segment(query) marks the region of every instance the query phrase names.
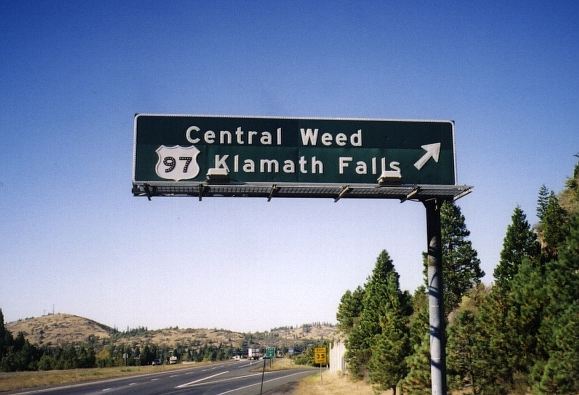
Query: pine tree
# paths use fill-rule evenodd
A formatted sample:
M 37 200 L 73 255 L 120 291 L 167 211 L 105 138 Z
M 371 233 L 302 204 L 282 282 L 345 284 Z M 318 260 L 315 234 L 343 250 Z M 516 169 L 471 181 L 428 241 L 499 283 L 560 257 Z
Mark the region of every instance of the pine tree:
M 6 327 L 5 329 L 4 318 L 3 313 L 1 307 L 0 309 L 0 360 L 1 360 L 5 353 L 5 347 L 7 346 L 5 343 L 5 339 L 7 332 Z
M 363 377 L 372 353 L 372 342 L 375 336 L 381 333 L 380 321 L 392 307 L 389 298 L 387 286 L 389 275 L 393 273 L 398 276 L 395 272 L 393 264 L 387 252 L 384 249 L 379 255 L 372 273 L 366 283 L 364 288 L 363 305 L 359 320 L 354 324 L 346 343 L 347 348 L 346 357 L 348 364 L 348 368 L 354 377 Z
M 484 275 L 484 271 L 481 270 L 480 263 L 476 250 L 472 247 L 471 241 L 467 239 L 470 233 L 466 226 L 464 217 L 461 212 L 460 208 L 454 204 L 446 201 L 441 208 L 441 237 L 442 247 L 443 281 L 445 305 L 445 311 L 448 313 L 458 306 L 463 295 L 475 285 L 480 284 L 480 280 Z
M 535 391 L 550 394 L 579 394 L 579 305 L 575 303 L 569 306 L 565 312 L 559 318 L 557 327 L 554 332 L 555 346 L 551 351 L 549 359 L 543 369 L 539 382 L 534 385 Z
M 480 393 L 480 389 L 478 385 L 478 370 L 476 364 L 477 355 L 476 350 L 476 340 L 478 329 L 476 323 L 476 317 L 474 312 L 470 310 L 460 310 L 448 328 L 447 354 L 448 368 L 448 374 L 451 378 L 451 383 L 454 383 L 457 389 L 461 389 L 466 384 L 470 384 L 474 394 Z
M 395 272 L 393 263 L 388 253 L 383 249 L 377 258 L 375 266 L 372 273 L 367 282 L 364 289 L 363 308 L 361 315 L 360 325 L 365 329 L 367 334 L 376 334 L 380 332 L 380 317 L 384 316 L 390 306 L 390 303 L 387 286 L 389 277 L 391 273 Z
M 561 206 L 571 215 L 579 213 L 579 162 L 577 162 L 574 169 L 573 175 L 566 180 L 565 185 L 565 190 L 561 193 L 559 198 Z
M 428 333 L 423 335 L 420 343 L 414 347 L 413 354 L 406 358 L 406 363 L 408 367 L 409 371 L 405 378 L 402 380 L 401 385 L 403 392 L 415 395 L 431 395 L 431 378 L 430 355 L 430 337 Z
M 510 363 L 509 353 L 511 349 L 510 334 L 506 328 L 506 317 L 508 310 L 508 306 L 506 292 L 494 286 L 490 293 L 482 300 L 476 318 L 477 335 L 474 350 L 476 357 L 475 365 L 478 371 L 477 386 L 483 394 L 507 394 L 511 386 L 514 372 Z
M 413 394 L 429 394 L 431 390 L 430 373 L 430 352 L 429 319 L 428 302 L 426 290 L 424 286 L 420 286 L 414 293 L 412 297 L 412 313 L 409 318 L 408 330 L 409 334 L 409 343 L 411 354 L 405 358 L 404 362 L 408 370 L 407 374 L 400 384 L 405 393 L 409 391 Z
M 568 232 L 569 217 L 564 208 L 560 205 L 557 197 L 553 194 L 549 198 L 543 217 L 539 225 L 539 229 L 543 244 L 543 250 L 546 260 L 556 260 L 557 258 L 560 245 L 564 242 Z
M 381 320 L 381 333 L 376 335 L 372 342 L 372 354 L 369 361 L 369 373 L 371 381 L 380 389 L 392 389 L 394 395 L 396 394 L 396 388 L 401 379 L 405 377 L 407 370 L 405 362 L 405 358 L 410 354 L 410 344 L 407 329 L 407 324 L 408 318 L 405 314 L 404 299 L 399 287 L 398 276 L 395 272 L 389 273 L 387 285 L 389 310 Z
M 564 245 L 560 252 L 558 261 L 548 266 L 548 290 L 553 306 L 567 306 L 576 303 L 579 299 L 579 212 L 570 220 L 569 232 Z
M 537 373 L 535 385 L 543 388 L 546 392 L 558 388 L 559 393 L 575 393 L 579 392 L 577 379 L 579 375 L 579 341 L 577 328 L 579 324 L 579 306 L 577 302 L 579 298 L 579 212 L 573 216 L 570 222 L 568 238 L 561 247 L 558 260 L 547 263 L 545 287 L 546 299 L 541 325 L 539 341 L 543 351 L 548 355 L 548 359 L 541 374 Z M 575 389 L 569 392 L 567 388 Z M 539 365 L 536 370 L 541 370 Z
M 424 334 L 429 332 L 429 319 L 428 302 L 426 290 L 424 286 L 420 286 L 414 293 L 411 300 L 412 308 L 412 312 L 409 319 L 409 337 L 412 349 L 419 346 L 421 344 Z
M 500 261 L 494 271 L 494 276 L 496 284 L 500 287 L 507 288 L 510 282 L 517 272 L 520 265 L 524 257 L 535 258 L 539 253 L 539 246 L 536 236 L 526 218 L 526 216 L 521 208 L 517 206 L 513 213 L 511 223 L 508 227 L 503 243 L 503 248 L 500 255 Z
M 536 360 L 542 356 L 538 343 L 538 337 L 545 306 L 547 302 L 545 292 L 543 275 L 541 269 L 528 259 L 524 259 L 517 273 L 513 279 L 510 290 L 507 296 L 507 310 L 505 328 L 502 330 L 508 334 L 509 346 L 509 364 L 514 371 L 529 373 Z
M 352 292 L 348 289 L 342 297 L 338 308 L 337 315 L 338 328 L 343 334 L 348 335 L 351 331 L 356 321 L 359 317 L 361 313 L 363 304 L 362 303 L 364 294 L 364 290 L 360 285 Z
M 14 341 L 13 335 L 5 326 L 3 313 L 0 308 L 0 371 L 5 370 L 4 366 L 6 366 L 7 362 L 5 363 L 2 362 L 3 358 L 7 357 L 9 353 L 10 348 L 12 348 Z
M 538 193 L 537 206 L 537 216 L 541 221 L 544 217 L 545 213 L 548 203 L 550 196 L 552 196 L 555 194 L 551 191 L 549 191 L 547 187 L 543 184 L 540 188 Z

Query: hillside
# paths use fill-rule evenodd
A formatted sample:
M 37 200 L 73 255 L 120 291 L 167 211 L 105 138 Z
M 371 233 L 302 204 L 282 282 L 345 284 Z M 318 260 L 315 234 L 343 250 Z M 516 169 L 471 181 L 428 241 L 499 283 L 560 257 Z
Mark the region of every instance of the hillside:
M 6 324 L 7 329 L 15 335 L 19 332 L 23 332 L 27 340 L 38 346 L 61 346 L 67 344 L 91 343 L 96 346 L 113 343 L 136 345 L 153 344 L 163 347 L 174 347 L 178 345 L 211 346 L 223 345 L 235 348 L 240 348 L 248 344 L 263 346 L 290 346 L 296 343 L 301 343 L 332 338 L 335 332 L 335 327 L 328 324 L 307 324 L 297 327 L 283 327 L 264 332 L 246 333 L 235 332 L 222 329 L 187 329 L 171 328 L 156 330 L 149 330 L 142 328 L 121 332 L 107 326 L 86 318 L 68 314 L 54 314 L 20 320 Z
M 41 346 L 62 345 L 66 344 L 88 342 L 91 335 L 95 341 L 110 339 L 113 330 L 109 327 L 89 319 L 73 315 L 60 313 L 52 315 L 52 314 L 39 317 L 29 318 L 6 324 L 6 328 L 15 335 L 20 332 L 23 332 L 26 338 L 33 344 Z

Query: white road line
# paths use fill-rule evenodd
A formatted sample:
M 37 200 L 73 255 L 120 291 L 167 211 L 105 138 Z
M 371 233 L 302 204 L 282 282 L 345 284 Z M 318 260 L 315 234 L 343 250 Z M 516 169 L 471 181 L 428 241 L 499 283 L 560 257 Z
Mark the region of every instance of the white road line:
M 193 384 L 189 383 L 189 387 L 205 385 L 210 384 L 222 383 L 232 381 L 239 380 L 237 379 L 252 377 L 256 376 L 260 376 L 263 374 L 261 373 L 256 373 L 247 375 L 240 376 L 236 376 L 224 379 L 211 381 L 206 383 L 201 383 Z M 266 372 L 266 374 L 269 374 L 273 372 L 271 372 Z
M 229 373 L 229 371 L 225 371 L 203 378 L 187 383 L 180 385 L 176 387 L 174 387 L 178 389 L 182 388 L 201 382 L 212 378 L 215 377 L 219 376 L 223 374 Z
M 133 386 L 137 384 L 138 383 L 132 382 L 134 383 L 130 383 L 129 386 Z
M 100 385 L 107 383 L 115 383 L 124 381 L 132 377 L 128 376 L 126 377 L 120 377 L 108 379 L 85 383 L 79 383 L 67 385 L 63 385 L 49 388 L 38 389 L 34 389 L 18 392 L 14 395 L 23 395 L 40 394 L 51 391 L 64 390 L 68 390 L 80 388 L 89 388 L 93 386 Z M 186 368 L 182 370 L 186 372 L 181 374 L 184 375 L 195 374 L 199 372 L 198 367 L 193 366 L 190 368 Z M 166 373 L 154 372 L 156 373 L 151 373 L 140 375 L 139 374 L 139 378 L 144 378 L 149 377 L 155 375 L 165 375 Z M 112 387 L 104 389 L 107 391 L 114 389 Z
M 261 382 L 258 382 L 258 383 L 245 386 L 234 389 L 217 394 L 218 395 L 223 395 L 231 393 L 237 391 L 245 389 L 251 387 L 261 385 Z M 276 378 L 264 381 L 264 384 L 267 383 L 297 375 L 307 373 L 311 373 L 306 371 L 307 372 L 300 372 L 285 376 L 283 376 Z
M 106 392 L 112 390 L 112 388 L 106 388 L 101 390 L 103 391 L 101 392 Z

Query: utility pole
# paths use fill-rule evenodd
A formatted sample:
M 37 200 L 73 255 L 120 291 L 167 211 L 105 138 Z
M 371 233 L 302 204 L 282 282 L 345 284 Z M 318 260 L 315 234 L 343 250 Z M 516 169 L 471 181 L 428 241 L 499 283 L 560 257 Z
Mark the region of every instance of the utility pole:
M 445 346 L 445 323 L 443 289 L 442 255 L 440 210 L 444 200 L 440 199 L 432 199 L 423 201 L 426 208 L 427 226 L 428 253 L 427 257 L 428 271 L 428 294 L 429 316 L 430 335 L 431 375 L 431 387 L 433 395 L 447 395 Z

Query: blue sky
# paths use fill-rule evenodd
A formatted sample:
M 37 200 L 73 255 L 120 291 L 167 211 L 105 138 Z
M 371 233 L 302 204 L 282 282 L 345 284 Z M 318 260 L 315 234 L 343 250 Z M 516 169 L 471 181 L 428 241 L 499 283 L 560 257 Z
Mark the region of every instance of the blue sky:
M 413 291 L 422 281 L 421 254 L 426 245 L 424 207 L 414 202 L 345 200 L 215 199 L 158 198 L 151 201 L 131 196 L 134 113 L 155 113 L 403 119 L 446 119 L 455 120 L 458 182 L 476 187 L 472 194 L 459 201 L 489 284 L 512 211 L 519 204 L 534 223 L 536 195 L 542 183 L 558 192 L 573 169 L 579 147 L 579 6 L 574 2 L 417 2 L 179 1 L 78 1 L 0 1 L 0 132 L 3 150 L 0 156 L 0 265 L 1 271 L 0 304 L 7 322 L 53 310 L 85 316 L 121 329 L 138 326 L 222 327 L 237 330 L 259 330 L 314 321 L 333 321 L 341 294 L 365 282 L 381 249 L 389 251 L 399 272 L 403 288 Z

